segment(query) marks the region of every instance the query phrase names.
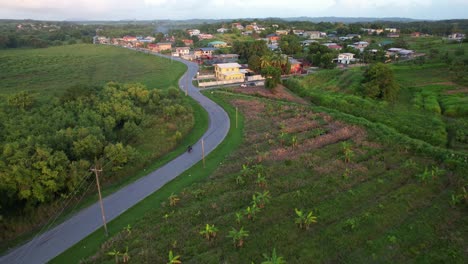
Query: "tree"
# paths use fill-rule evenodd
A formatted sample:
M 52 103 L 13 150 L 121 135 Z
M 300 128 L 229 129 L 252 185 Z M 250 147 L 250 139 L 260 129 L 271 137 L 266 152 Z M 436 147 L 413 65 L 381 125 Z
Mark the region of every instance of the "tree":
M 393 73 L 389 66 L 382 63 L 377 63 L 369 66 L 364 74 L 364 79 L 362 83 L 363 94 L 371 98 L 376 99 L 381 99 L 389 101 L 394 101 L 398 98 L 399 87 L 395 80 Z
M 261 60 L 259 56 L 257 55 L 252 55 L 248 60 L 249 69 L 250 69 L 256 72 L 260 72 L 261 70 Z
M 27 109 L 31 108 L 35 101 L 35 100 L 31 94 L 27 92 L 23 91 L 18 93 L 11 96 L 8 100 L 8 104 L 13 107 L 23 110 L 27 110 Z
M 281 81 L 281 70 L 278 68 L 271 66 L 269 66 L 263 69 L 262 70 L 262 75 L 266 78 L 265 83 L 265 87 L 269 89 L 272 89 L 276 87 Z
M 302 51 L 302 47 L 300 43 L 299 38 L 295 35 L 284 35 L 286 36 L 282 36 L 279 42 L 279 46 L 281 50 L 284 54 L 291 55 L 298 53 Z
M 264 261 L 260 264 L 286 264 L 286 261 L 281 257 L 277 256 L 276 249 L 274 248 L 272 252 L 272 253 L 271 257 L 264 253 L 263 256 L 266 260 L 267 261 Z
M 237 230 L 234 228 L 230 231 L 227 237 L 229 237 L 233 239 L 234 246 L 237 247 L 242 247 L 244 243 L 244 239 L 249 236 L 249 232 L 244 230 L 244 228 L 242 227 L 238 230 Z
M 301 229 L 309 229 L 309 227 L 312 223 L 316 223 L 317 221 L 317 217 L 314 216 L 312 212 L 310 212 L 307 214 L 304 213 L 296 208 L 295 211 L 297 218 L 295 219 L 295 223 L 298 224 Z

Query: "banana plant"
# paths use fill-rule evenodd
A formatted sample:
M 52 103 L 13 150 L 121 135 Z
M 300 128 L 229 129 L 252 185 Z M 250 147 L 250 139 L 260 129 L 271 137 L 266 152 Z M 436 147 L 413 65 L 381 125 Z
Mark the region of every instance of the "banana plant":
M 286 264 L 286 261 L 281 257 L 277 256 L 276 250 L 274 247 L 271 257 L 264 253 L 263 256 L 266 260 L 261 263 L 262 264 Z
M 252 197 L 252 204 L 254 204 L 258 206 L 260 208 L 264 208 L 266 204 L 267 204 L 270 202 L 271 196 L 269 192 L 270 191 L 265 191 L 261 193 L 260 192 L 256 192 Z
M 181 264 L 182 262 L 180 261 L 180 257 L 179 255 L 175 256 L 174 255 L 171 249 L 169 252 L 169 262 L 166 264 Z
M 169 199 L 170 206 L 176 206 L 177 204 L 180 200 L 176 194 L 172 193 L 169 197 L 168 199 Z
M 113 251 L 108 252 L 107 255 L 112 256 L 114 256 L 115 262 L 115 263 L 119 263 L 119 256 L 121 255 L 120 251 L 119 251 L 114 248 Z
M 251 205 L 253 206 L 248 206 L 245 210 L 245 214 L 249 220 L 254 220 L 257 213 L 260 212 L 260 208 L 255 204 Z
M 243 229 L 243 227 L 242 227 L 238 230 L 237 230 L 234 228 L 230 231 L 227 237 L 229 237 L 233 239 L 233 243 L 235 247 L 242 247 L 244 243 L 244 239 L 249 236 L 249 232 Z
M 212 225 L 206 224 L 205 229 L 199 232 L 201 235 L 205 236 L 205 238 L 209 241 L 215 238 L 219 229 L 214 226 L 214 224 Z
M 297 216 L 296 220 L 295 218 L 295 223 L 298 224 L 301 229 L 309 229 L 310 225 L 314 223 L 317 223 L 317 217 L 313 215 L 312 211 L 307 214 L 296 208 L 295 207 L 295 212 Z

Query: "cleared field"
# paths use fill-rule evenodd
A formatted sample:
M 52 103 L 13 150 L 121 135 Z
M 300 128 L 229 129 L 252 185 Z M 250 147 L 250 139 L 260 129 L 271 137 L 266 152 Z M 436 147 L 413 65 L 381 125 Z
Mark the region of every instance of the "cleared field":
M 112 263 L 127 256 L 134 262 L 166 263 L 170 251 L 184 263 L 260 263 L 272 254 L 273 249 L 289 263 L 328 263 L 345 262 L 349 263 L 432 262 L 466 263 L 467 259 L 465 238 L 468 234 L 468 220 L 463 202 L 452 200 L 451 194 L 459 195 L 461 191 L 455 182 L 463 178 L 463 171 L 438 162 L 430 157 L 413 153 L 397 142 L 381 143 L 377 135 L 361 126 L 341 121 L 338 114 L 331 114 L 315 107 L 223 92 L 214 92 L 213 96 L 238 108 L 245 118 L 244 130 L 245 140 L 239 149 L 227 157 L 211 175 L 172 195 L 168 194 L 166 200 L 156 205 L 140 220 L 132 224 L 130 231 L 123 222 L 122 230 L 102 244 L 93 256 L 86 259 L 82 263 Z M 306 214 L 310 212 L 318 218 L 307 228 L 301 228 L 295 208 Z M 232 237 L 233 228 L 246 230 L 249 234 L 240 240 Z M 207 236 L 205 231 L 213 224 L 216 234 Z M 116 259 L 112 254 L 119 251 Z

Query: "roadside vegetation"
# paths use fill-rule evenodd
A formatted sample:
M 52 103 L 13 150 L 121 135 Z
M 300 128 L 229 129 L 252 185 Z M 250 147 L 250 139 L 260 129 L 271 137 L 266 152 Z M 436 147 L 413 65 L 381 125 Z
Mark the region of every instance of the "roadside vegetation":
M 446 163 L 436 158 L 408 149 L 395 138 L 380 142 L 379 128 L 367 129 L 360 119 L 330 109 L 283 101 L 289 97 L 280 93 L 281 101 L 261 98 L 260 92 L 255 97 L 227 92 L 212 92 L 214 96 L 238 108 L 245 117 L 244 142 L 239 149 L 227 157 L 212 174 L 175 193 L 179 199 L 176 205 L 170 206 L 170 194 L 138 221 L 132 224 L 132 233 L 122 231 L 95 248 L 95 254 L 83 260 L 83 263 L 114 263 L 115 259 L 107 254 L 114 250 L 125 251 L 127 247 L 132 261 L 166 263 L 170 253 L 183 263 L 260 263 L 274 259 L 283 263 L 336 262 L 347 260 L 356 263 L 397 261 L 401 262 L 437 260 L 443 262 L 462 263 L 467 260 L 464 237 L 468 236 L 467 221 L 464 211 L 467 205 L 463 187 L 466 182 L 464 176 L 467 166 L 466 161 Z

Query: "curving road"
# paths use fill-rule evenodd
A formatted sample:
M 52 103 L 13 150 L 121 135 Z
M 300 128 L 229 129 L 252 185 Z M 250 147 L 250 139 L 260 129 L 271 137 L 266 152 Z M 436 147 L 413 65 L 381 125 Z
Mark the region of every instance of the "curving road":
M 0 263 L 10 264 L 17 263 L 46 263 L 101 227 L 102 221 L 99 204 L 96 203 L 81 211 L 65 222 L 48 231 L 25 244 L 9 252 L 0 258 Z M 107 219 L 109 222 L 154 192 L 202 159 L 200 139 L 193 147 L 193 153 L 185 153 L 148 175 L 110 195 L 103 199 Z M 229 130 L 230 122 L 228 115 L 220 106 L 201 94 L 197 88 L 192 85 L 192 79 L 199 69 L 197 64 L 179 59 L 172 59 L 187 64 L 188 70 L 179 81 L 179 86 L 185 90 L 188 83 L 188 94 L 205 108 L 209 115 L 209 128 L 203 136 L 204 140 L 205 153 L 209 153 L 213 150 L 223 141 Z

